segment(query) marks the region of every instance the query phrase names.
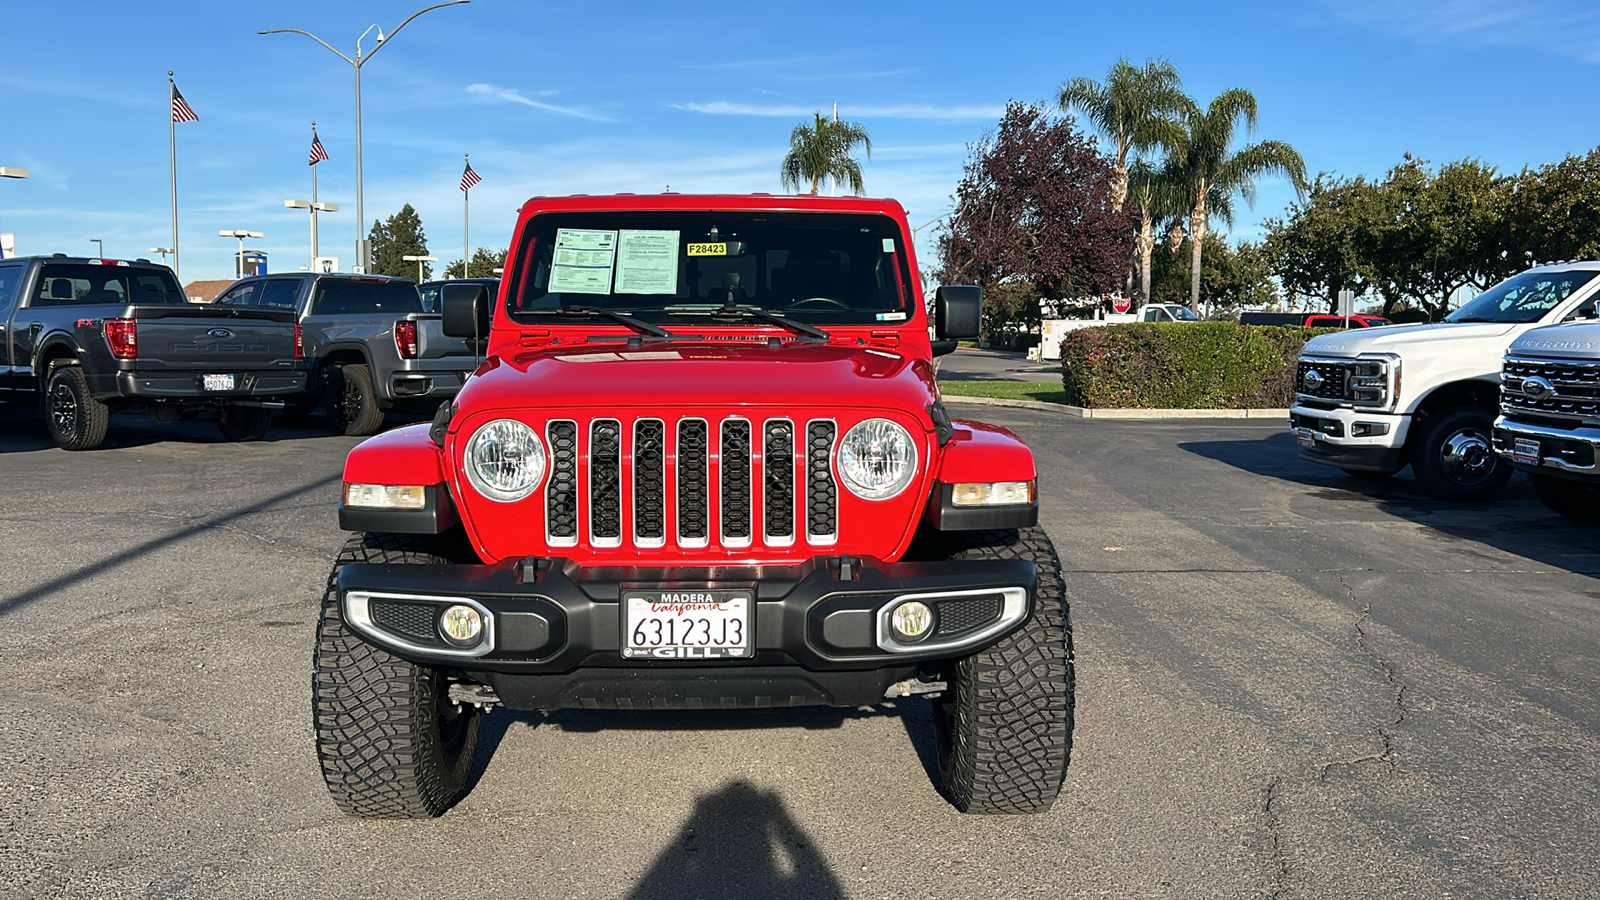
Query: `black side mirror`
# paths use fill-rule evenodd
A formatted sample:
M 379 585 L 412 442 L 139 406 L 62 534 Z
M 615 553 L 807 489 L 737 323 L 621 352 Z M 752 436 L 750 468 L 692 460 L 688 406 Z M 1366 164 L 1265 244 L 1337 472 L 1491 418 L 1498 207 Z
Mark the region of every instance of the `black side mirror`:
M 978 338 L 981 330 L 982 292 L 980 287 L 970 285 L 954 286 L 947 285 L 937 288 L 935 299 L 935 329 L 936 337 L 943 340 L 970 340 Z
M 487 336 L 490 330 L 491 312 L 491 300 L 486 286 L 479 284 L 444 285 L 440 293 L 439 306 L 442 316 L 442 329 L 445 335 L 452 337 L 477 338 Z

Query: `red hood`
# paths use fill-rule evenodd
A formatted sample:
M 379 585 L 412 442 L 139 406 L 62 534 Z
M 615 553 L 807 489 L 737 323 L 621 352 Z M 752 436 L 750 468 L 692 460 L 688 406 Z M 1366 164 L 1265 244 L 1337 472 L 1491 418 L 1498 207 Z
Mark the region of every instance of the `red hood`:
M 936 398 L 933 370 L 927 361 L 876 348 L 789 342 L 779 346 L 706 342 L 651 343 L 631 348 L 616 344 L 552 347 L 516 354 L 507 359 L 491 358 L 461 391 L 457 402 L 462 412 L 535 407 L 757 405 L 897 408 L 912 413 L 919 421 L 928 422 L 927 406 Z

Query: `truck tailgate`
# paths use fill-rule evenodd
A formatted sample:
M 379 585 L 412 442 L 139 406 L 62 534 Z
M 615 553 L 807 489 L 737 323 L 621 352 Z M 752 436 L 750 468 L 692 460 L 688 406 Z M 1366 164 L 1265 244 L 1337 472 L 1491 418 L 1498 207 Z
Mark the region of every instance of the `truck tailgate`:
M 442 329 L 442 315 L 435 313 L 411 314 L 408 319 L 416 322 L 418 335 L 418 358 L 437 360 L 456 358 L 464 370 L 471 369 L 476 355 L 472 339 L 445 336 Z
M 137 321 L 138 369 L 154 371 L 206 371 L 229 372 L 276 369 L 295 365 L 296 329 L 293 310 L 219 306 L 149 306 L 129 306 L 123 315 Z

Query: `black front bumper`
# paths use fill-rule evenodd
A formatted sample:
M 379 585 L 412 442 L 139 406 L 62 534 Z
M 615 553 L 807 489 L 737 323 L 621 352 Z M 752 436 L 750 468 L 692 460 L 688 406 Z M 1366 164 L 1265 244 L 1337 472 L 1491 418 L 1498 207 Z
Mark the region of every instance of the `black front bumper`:
M 819 557 L 799 566 L 692 568 L 586 568 L 562 559 L 529 559 L 492 566 L 350 564 L 339 568 L 337 583 L 344 621 L 361 638 L 412 662 L 448 668 L 493 687 L 502 702 L 515 708 L 711 708 L 814 705 L 857 705 L 879 702 L 889 684 L 910 677 L 930 661 L 961 658 L 994 644 L 1019 627 L 1032 613 L 1037 575 L 1034 563 L 1016 560 L 885 563 L 857 558 Z M 622 596 L 629 590 L 750 590 L 754 655 L 740 660 L 628 659 L 622 655 Z M 436 631 L 442 609 L 464 600 L 489 615 L 484 644 L 465 650 L 450 647 Z M 929 637 L 912 645 L 885 636 L 885 609 L 912 594 L 935 609 L 935 625 Z

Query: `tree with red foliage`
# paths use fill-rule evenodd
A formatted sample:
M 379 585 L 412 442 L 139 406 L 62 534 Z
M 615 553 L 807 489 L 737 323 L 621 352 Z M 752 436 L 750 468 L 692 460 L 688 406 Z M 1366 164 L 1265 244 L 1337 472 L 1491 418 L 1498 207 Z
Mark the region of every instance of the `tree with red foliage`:
M 939 242 L 940 280 L 944 283 L 972 283 L 991 291 L 1001 285 L 1032 284 L 1053 307 L 1083 306 L 1117 290 L 1125 280 L 1137 224 L 1131 210 L 1114 211 L 1114 162 L 1098 152 L 1093 142 L 1077 130 L 1071 117 L 1051 118 L 1042 108 L 1013 101 L 1008 106 L 996 132 L 974 145 L 954 199 L 958 210 Z

